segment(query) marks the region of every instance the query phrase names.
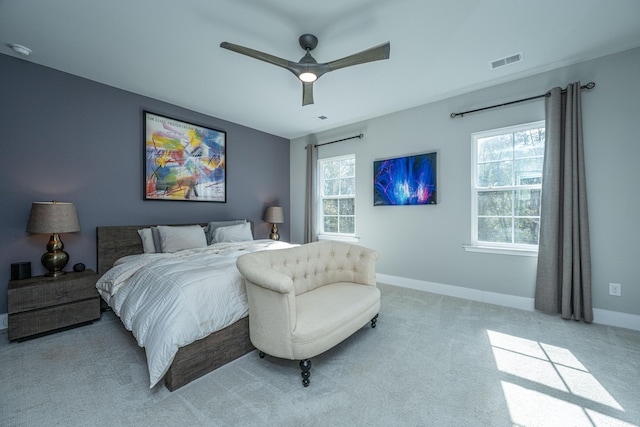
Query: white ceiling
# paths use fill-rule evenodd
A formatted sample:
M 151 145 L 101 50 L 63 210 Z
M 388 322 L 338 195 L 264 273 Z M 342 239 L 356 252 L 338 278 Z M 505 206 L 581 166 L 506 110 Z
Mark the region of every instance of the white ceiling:
M 293 138 L 420 105 L 563 66 L 640 46 L 640 0 L 335 0 L 309 1 L 297 0 L 0 0 L 0 53 L 18 57 L 6 44 L 19 43 L 34 51 L 26 60 L 287 138 Z M 390 59 L 338 70 L 325 75 L 314 84 L 315 104 L 302 107 L 302 86 L 293 74 L 283 69 L 218 47 L 224 40 L 297 62 L 305 54 L 298 44 L 299 35 L 310 32 L 319 38 L 319 45 L 312 53 L 318 62 L 328 62 L 388 41 L 392 44 Z M 523 51 L 524 61 L 492 71 L 488 65 L 491 61 Z

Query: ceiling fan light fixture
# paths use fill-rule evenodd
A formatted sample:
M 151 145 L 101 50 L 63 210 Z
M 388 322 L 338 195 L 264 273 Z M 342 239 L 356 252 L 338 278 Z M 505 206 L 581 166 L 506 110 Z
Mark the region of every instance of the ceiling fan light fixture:
M 317 76 L 313 73 L 309 72 L 304 72 L 299 75 L 299 79 L 304 82 L 309 83 L 311 83 L 317 80 Z

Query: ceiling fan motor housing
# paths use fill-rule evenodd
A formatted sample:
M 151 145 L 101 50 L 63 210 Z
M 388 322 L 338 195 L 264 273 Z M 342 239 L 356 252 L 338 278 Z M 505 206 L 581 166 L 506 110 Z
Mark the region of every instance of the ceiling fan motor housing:
M 299 37 L 299 43 L 302 48 L 303 49 L 307 51 L 313 50 L 317 47 L 318 41 L 317 37 L 311 34 L 305 34 Z

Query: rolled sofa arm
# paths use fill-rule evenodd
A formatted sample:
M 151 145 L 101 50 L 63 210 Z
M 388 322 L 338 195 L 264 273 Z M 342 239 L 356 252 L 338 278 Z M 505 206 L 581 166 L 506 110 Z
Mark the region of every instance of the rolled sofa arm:
M 241 274 L 249 281 L 259 286 L 279 293 L 286 294 L 293 291 L 293 283 L 292 278 L 271 268 L 266 268 L 262 265 L 250 254 L 246 254 L 239 257 L 236 262 L 236 265 Z
M 379 253 L 373 249 L 364 248 L 361 253 L 361 260 L 359 264 L 359 271 L 356 275 L 358 281 L 363 284 L 374 286 L 376 286 L 376 274 L 375 267 L 376 263 L 379 259 Z

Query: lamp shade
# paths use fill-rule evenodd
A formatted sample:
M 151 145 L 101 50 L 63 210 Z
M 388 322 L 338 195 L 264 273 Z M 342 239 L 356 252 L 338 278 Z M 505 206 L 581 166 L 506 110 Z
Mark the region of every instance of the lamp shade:
M 276 224 L 284 222 L 284 213 L 282 207 L 267 207 L 264 218 L 265 222 Z
M 71 203 L 59 202 L 33 202 L 27 227 L 27 232 L 32 233 L 65 233 L 76 232 L 80 230 L 79 222 L 75 204 Z

